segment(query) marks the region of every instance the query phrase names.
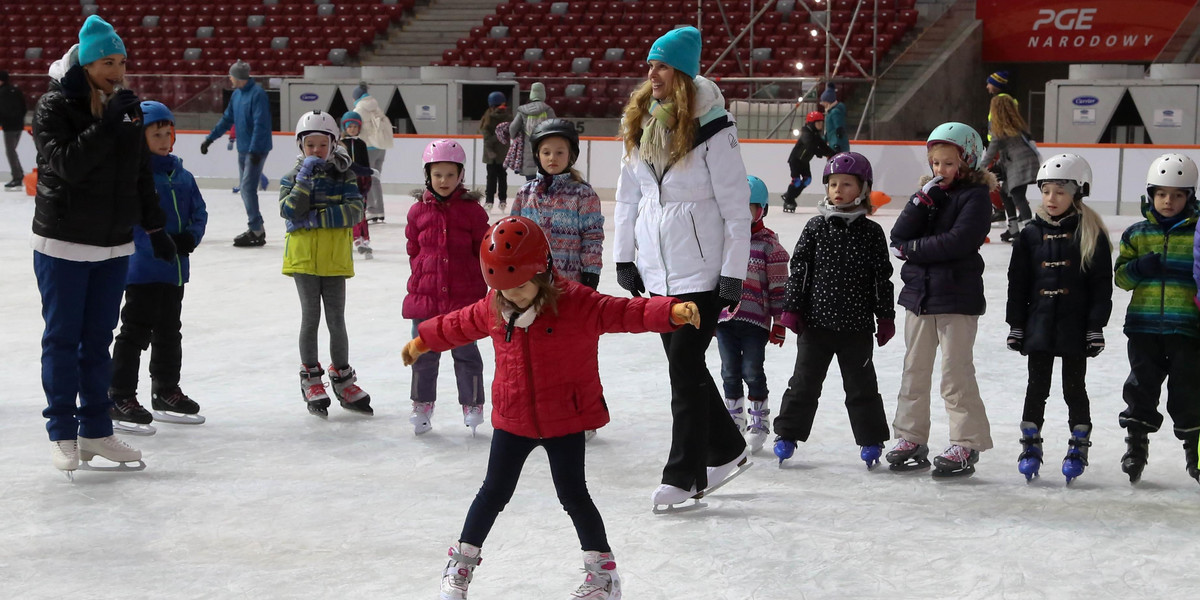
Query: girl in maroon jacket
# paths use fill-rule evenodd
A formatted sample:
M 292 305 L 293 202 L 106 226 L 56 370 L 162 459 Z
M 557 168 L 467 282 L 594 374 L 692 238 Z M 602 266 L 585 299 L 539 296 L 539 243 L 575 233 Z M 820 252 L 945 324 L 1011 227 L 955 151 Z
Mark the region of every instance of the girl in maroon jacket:
M 614 332 L 671 332 L 682 324 L 700 325 L 697 305 L 667 297 L 625 299 L 608 296 L 561 277 L 552 268 L 548 239 L 532 220 L 521 217 L 505 217 L 489 229 L 480 248 L 480 264 L 490 292 L 475 304 L 420 323 L 418 336 L 407 344 L 402 353 L 406 366 L 428 351 L 443 351 L 491 336 L 496 354 L 492 418 L 494 430 L 486 478 L 469 511 L 458 544 L 449 550 L 450 558 L 441 582 L 442 599 L 465 599 L 474 568 L 480 563 L 480 548 L 499 514 L 512 496 L 526 458 L 538 445 L 546 449 L 556 491 L 580 538 L 587 577 L 572 598 L 621 599 L 621 586 L 602 520 L 588 492 L 585 477 L 585 430 L 598 428 L 610 421 L 599 378 L 597 352 L 599 335 Z
M 444 139 L 431 142 L 423 153 L 426 186 L 409 211 L 405 231 L 411 271 L 402 308 L 402 318 L 413 320 L 413 336 L 422 321 L 471 304 L 486 295 L 487 287 L 478 269 L 478 249 L 488 226 L 488 214 L 479 203 L 479 196 L 467 190 L 461 183 L 467 153 L 455 140 Z M 459 397 L 465 425 L 474 429 L 482 422 L 484 398 L 482 358 L 476 344 L 470 343 L 452 350 Z M 432 429 L 431 419 L 436 399 L 440 352 L 431 352 L 414 363 L 411 384 L 412 412 L 409 420 L 418 436 Z

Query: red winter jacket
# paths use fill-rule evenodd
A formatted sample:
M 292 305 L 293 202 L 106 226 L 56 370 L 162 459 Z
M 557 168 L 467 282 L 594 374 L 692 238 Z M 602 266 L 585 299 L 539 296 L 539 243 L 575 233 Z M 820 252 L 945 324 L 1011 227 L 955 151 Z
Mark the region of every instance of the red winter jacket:
M 505 341 L 506 325 L 499 323 L 492 304 L 494 289 L 484 299 L 454 312 L 424 321 L 419 326 L 419 336 L 431 351 L 444 351 L 490 336 L 495 349 L 496 365 L 492 389 L 492 426 L 527 438 L 552 438 L 601 427 L 610 421 L 599 376 L 597 355 L 599 336 L 603 333 L 671 332 L 676 328 L 670 321 L 671 306 L 678 301 L 670 297 L 638 298 L 620 298 L 603 295 L 575 282 L 559 279 L 558 285 L 563 292 L 557 302 L 557 315 L 550 311 L 538 315 L 527 329 L 515 326 L 510 341 Z
M 478 203 L 478 196 L 459 186 L 446 201 L 437 200 L 428 189 L 409 210 L 405 232 L 411 272 L 402 306 L 402 317 L 408 319 L 427 319 L 466 306 L 487 294 L 479 262 L 479 247 L 489 225 L 487 212 Z

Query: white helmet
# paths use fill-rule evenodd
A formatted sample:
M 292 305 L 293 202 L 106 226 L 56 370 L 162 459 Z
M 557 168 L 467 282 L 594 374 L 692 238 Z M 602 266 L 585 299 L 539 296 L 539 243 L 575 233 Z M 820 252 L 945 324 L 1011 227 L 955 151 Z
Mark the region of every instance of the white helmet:
M 1151 163 L 1147 175 L 1146 183 L 1148 195 L 1153 195 L 1153 188 L 1161 186 L 1189 189 L 1189 199 L 1195 196 L 1195 189 L 1197 185 L 1198 175 L 1197 165 L 1188 156 L 1177 153 L 1167 153 L 1157 158 Z
M 1039 168 L 1036 179 L 1039 188 L 1044 181 L 1055 180 L 1064 180 L 1074 182 L 1078 187 L 1075 197 L 1080 198 L 1090 195 L 1090 184 L 1092 180 L 1092 171 L 1088 162 L 1081 156 L 1074 154 L 1059 154 L 1048 159 Z
M 313 133 L 323 133 L 330 136 L 332 144 L 336 144 L 340 134 L 340 127 L 336 119 L 327 112 L 319 111 L 311 111 L 301 116 L 296 125 L 295 132 L 298 145 L 302 150 L 304 137 Z

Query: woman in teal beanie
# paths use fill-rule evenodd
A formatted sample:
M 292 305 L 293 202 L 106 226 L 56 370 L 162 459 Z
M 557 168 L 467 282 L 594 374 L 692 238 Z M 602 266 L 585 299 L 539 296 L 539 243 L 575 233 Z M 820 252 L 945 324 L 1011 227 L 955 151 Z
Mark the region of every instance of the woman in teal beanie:
M 850 148 L 845 128 L 847 110 L 844 104 L 839 101 L 834 83 L 830 82 L 818 99 L 825 112 L 825 135 L 827 145 L 836 153 L 849 152 Z
M 716 84 L 700 75 L 701 33 L 692 26 L 668 31 L 653 44 L 647 56 L 649 67 L 647 79 L 633 94 L 623 113 L 622 132 L 626 152 L 616 192 L 614 257 L 620 286 L 634 294 L 668 295 L 698 304 L 702 326 L 661 335 L 668 358 L 672 393 L 673 439 L 661 484 L 651 496 L 655 506 L 679 504 L 735 475 L 747 460 L 747 445 L 730 417 L 705 362 L 705 352 L 711 342 L 721 309 L 739 302 L 749 259 L 750 236 L 749 189 L 735 125 Z

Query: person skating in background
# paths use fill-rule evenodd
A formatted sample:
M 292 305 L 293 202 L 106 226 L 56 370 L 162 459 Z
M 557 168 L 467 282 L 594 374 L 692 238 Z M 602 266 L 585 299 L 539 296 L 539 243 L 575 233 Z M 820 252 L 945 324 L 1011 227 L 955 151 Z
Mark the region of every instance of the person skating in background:
M 895 311 L 891 265 L 886 236 L 878 224 L 867 217 L 875 210 L 870 201 L 873 172 L 870 162 L 861 154 L 849 152 L 835 155 L 826 163 L 822 179 L 827 194 L 818 206 L 820 214 L 810 219 L 793 250 L 781 322 L 797 335 L 797 353 L 794 370 L 783 395 L 781 409 L 774 422 L 777 436 L 773 449 L 780 463 L 792 457 L 799 442 L 808 442 L 829 364 L 837 356 L 853 437 L 868 468 L 877 465 L 888 435 L 888 425 L 873 363 L 873 343 L 881 347 L 895 335 Z
M 190 273 L 190 256 L 204 236 L 208 216 L 204 200 L 193 176 L 183 165 L 182 160 L 171 153 L 174 140 L 174 116 L 164 104 L 145 100 L 141 105 L 146 142 L 160 206 L 167 216 L 164 229 L 171 236 L 177 251 L 175 261 L 168 262 L 157 259 L 149 237 L 142 227 L 134 227 L 135 252 L 130 259 L 119 332 L 112 348 L 112 379 L 108 393 L 113 403 L 109 413 L 117 429 L 133 433 L 152 434 L 156 430 L 149 424 L 156 419 L 166 422 L 188 424 L 203 423 L 199 405 L 182 391 L 179 384 L 182 364 L 182 303 Z M 137 401 L 141 352 L 151 349 L 149 367 L 153 416 Z
M 282 273 L 293 277 L 300 300 L 301 316 L 299 340 L 301 392 L 310 413 L 326 419 L 331 402 L 322 379 L 325 373 L 318 359 L 318 335 L 323 304 L 329 336 L 330 352 L 329 374 L 334 394 L 342 407 L 353 412 L 371 415 L 370 396 L 357 385 L 357 373 L 349 364 L 349 342 L 345 322 L 346 280 L 354 276 L 352 228 L 363 218 L 363 201 L 357 186 L 357 177 L 351 169 L 352 161 L 339 143 L 340 127 L 332 114 L 313 110 L 301 116 L 295 127 L 297 143 L 301 152 L 292 168 L 280 181 L 280 214 L 287 221 Z
M 366 217 L 368 221 L 382 223 L 385 219 L 385 212 L 382 183 L 380 178 L 387 151 L 393 148 L 395 130 L 391 121 L 375 97 L 369 93 L 368 85 L 361 83 L 353 89 L 352 96 L 355 101 L 353 111 L 359 114 L 362 119 L 360 137 L 366 144 L 369 157 L 369 165 L 373 172 L 373 180 L 368 192 L 364 192 L 366 207 Z
M 1127 228 L 1121 238 L 1114 279 L 1116 286 L 1132 292 L 1123 328 L 1128 340 L 1129 375 L 1121 392 L 1127 408 L 1119 414 L 1119 423 L 1126 431 L 1127 452 L 1122 456 L 1122 469 L 1133 484 L 1139 481 L 1148 459 L 1148 435 L 1158 431 L 1164 419 L 1158 409 L 1162 385 L 1166 381 L 1166 411 L 1172 417 L 1174 434 L 1183 444 L 1188 475 L 1200 482 L 1200 470 L 1197 466 L 1197 439 L 1200 434 L 1200 327 L 1200 312 L 1197 307 L 1195 231 L 1198 219 L 1196 191 L 1198 173 L 1196 164 L 1184 154 L 1170 153 L 1156 158 L 1149 167 L 1142 207 L 1145 219 Z
M 1029 204 L 1026 194 L 1028 184 L 1034 182 L 1039 168 L 1040 156 L 1028 133 L 1028 126 L 1017 110 L 1015 102 L 1000 96 L 994 96 L 991 102 L 991 114 L 989 134 L 991 141 L 981 161 L 984 166 L 994 166 L 994 171 L 1002 174 L 1002 197 L 1007 218 L 1007 229 L 1001 236 L 1002 241 L 1011 242 L 1017 234 L 1032 218 Z
M 546 95 L 544 85 L 538 81 L 531 85 L 529 96 L 529 101 L 517 108 L 509 127 L 509 135 L 514 144 L 522 139 L 520 166 L 517 172 L 529 180 L 536 178 L 538 172 L 532 149 L 531 136 L 541 122 L 556 117 L 555 111 L 546 101 Z M 505 210 L 503 203 L 501 203 L 501 211 Z
M 1068 484 L 1082 474 L 1088 463 L 1092 423 L 1086 384 L 1086 359 L 1097 356 L 1105 347 L 1103 328 L 1107 325 L 1112 307 L 1112 250 L 1104 223 L 1098 214 L 1083 202 L 1091 193 L 1092 172 L 1089 164 L 1080 155 L 1064 154 L 1053 157 L 1041 165 L 1035 179 L 1044 199 L 1030 224 L 1015 237 L 1008 272 L 1008 297 L 1006 320 L 1010 327 L 1006 346 L 1028 357 L 1028 383 L 1020 427 L 1022 447 L 1017 468 L 1029 480 L 1038 475 L 1043 455 L 1041 435 L 1055 357 L 1061 358 L 1063 395 L 1068 409 L 1068 450 L 1061 467 Z
M 9 75 L 7 71 L 0 70 L 0 129 L 3 129 L 5 150 L 7 159 L 10 169 L 10 181 L 4 185 L 5 191 L 16 191 L 23 187 L 24 172 L 17 153 L 16 149 L 24 131 L 27 108 L 23 92 L 9 81 Z
M 847 116 L 847 110 L 845 105 L 839 101 L 834 83 L 830 82 L 820 96 L 819 101 L 825 112 L 825 141 L 833 153 L 849 152 L 850 148 L 848 136 L 845 128 Z
M 341 118 L 342 137 L 340 141 L 352 161 L 351 169 L 355 174 L 360 193 L 366 198 L 373 186 L 373 172 L 371 167 L 368 148 L 364 141 L 358 137 L 362 124 L 362 117 L 356 111 L 347 111 Z M 371 245 L 368 220 L 364 211 L 363 220 L 353 227 L 354 247 L 363 258 L 368 260 L 373 258 L 373 249 Z
M 750 190 L 751 234 L 749 260 L 740 301 L 735 307 L 722 309 L 715 332 L 722 363 L 721 370 L 726 407 L 740 431 L 746 434 L 751 454 L 760 450 L 769 434 L 768 386 L 764 367 L 767 342 L 783 347 L 786 330 L 779 320 L 783 309 L 784 291 L 788 276 L 788 253 L 781 245 L 775 232 L 765 226 L 764 218 L 768 211 L 768 193 L 765 183 L 758 177 L 751 175 L 747 177 Z
M 494 91 L 488 95 L 488 107 L 481 119 L 480 130 L 483 140 L 483 153 L 482 160 L 486 169 L 485 207 L 490 213 L 498 193 L 502 211 L 507 201 L 508 193 L 507 175 L 503 162 L 510 148 L 507 139 L 501 140 L 497 135 L 497 126 L 512 120 L 512 114 L 507 104 L 507 100 L 502 92 Z
M 139 224 L 147 233 L 156 258 L 173 263 L 177 251 L 165 227 L 165 215 L 159 203 L 142 128 L 140 101 L 132 90 L 118 88 L 126 73 L 126 47 L 111 25 L 96 15 L 90 15 L 80 29 L 79 42 L 49 68 L 49 88 L 35 107 L 32 129 L 37 152 L 38 182 L 32 227 L 33 265 L 40 293 L 45 327 L 42 338 L 41 379 L 47 402 L 45 411 L 53 466 L 70 475 L 97 455 L 132 469 L 145 468 L 141 453 L 113 435 L 108 389 L 113 375 L 109 347 L 117 323 L 131 254 L 135 251 L 133 227 Z
M 466 151 L 455 140 L 443 139 L 428 144 L 422 156 L 426 186 L 416 194 L 417 199 L 408 212 L 405 231 L 410 268 L 407 290 L 402 306 L 402 317 L 413 321 L 413 336 L 423 321 L 469 305 L 483 297 L 488 292 L 483 277 L 477 268 L 479 246 L 488 227 L 488 215 L 479 202 L 479 195 L 466 189 L 462 182 L 466 159 Z M 451 352 L 464 424 L 474 432 L 483 419 L 484 394 L 482 357 L 476 344 L 470 343 L 454 348 Z M 429 432 L 437 395 L 437 380 L 441 352 L 430 352 L 421 356 L 413 365 L 410 393 L 413 408 L 409 418 L 416 435 Z
M 941 393 L 948 413 L 950 446 L 934 460 L 934 477 L 971 475 L 980 453 L 993 447 L 989 423 L 975 375 L 973 351 L 980 316 L 986 311 L 983 284 L 984 263 L 979 251 L 989 231 L 991 208 L 988 191 L 998 186 L 994 175 L 979 169 L 983 146 L 980 135 L 964 123 L 949 122 L 936 127 L 927 140 L 927 154 L 932 175 L 921 178 L 922 187 L 904 207 L 891 232 L 892 253 L 904 262 L 901 274 L 904 285 L 897 302 L 907 309 L 904 336 L 907 350 L 892 431 L 899 440 L 886 457 L 894 471 L 928 467 L 931 380 L 936 354 L 941 349 Z
M 598 340 L 604 333 L 670 332 L 684 325 L 699 325 L 697 305 L 667 297 L 622 299 L 600 294 L 567 278 L 556 276 L 550 241 L 532 220 L 514 216 L 501 218 L 486 234 L 479 248 L 480 271 L 490 290 L 485 297 L 467 306 L 421 323 L 414 339 L 403 348 L 403 363 L 411 365 L 428 351 L 446 351 L 490 336 L 497 360 L 493 385 L 493 434 L 485 479 L 469 510 L 457 544 L 449 549 L 449 560 L 441 578 L 440 599 L 465 600 L 474 571 L 481 561 L 481 548 L 500 513 L 512 497 L 528 455 L 538 446 L 545 448 L 557 496 L 573 523 L 584 554 L 585 580 L 570 597 L 600 600 L 622 598 L 621 584 L 601 516 L 588 491 L 585 474 L 585 431 L 597 429 L 610 421 L 599 376 Z
M 812 178 L 810 162 L 815 157 L 831 157 L 834 153 L 824 139 L 825 115 L 818 111 L 811 111 L 806 117 L 806 121 L 788 158 L 791 181 L 786 191 L 782 196 L 784 212 L 795 212 L 797 198 L 810 183 Z
M 229 69 L 229 80 L 234 89 L 229 102 L 219 121 L 205 138 L 200 147 L 202 154 L 207 154 L 209 147 L 231 127 L 235 126 L 238 133 L 236 144 L 238 151 L 239 189 L 248 220 L 247 231 L 235 237 L 233 245 L 239 247 L 254 247 L 266 245 L 264 222 L 259 207 L 258 189 L 266 157 L 272 148 L 272 122 L 269 100 L 265 91 L 250 75 L 251 69 L 249 64 L 239 59 Z

